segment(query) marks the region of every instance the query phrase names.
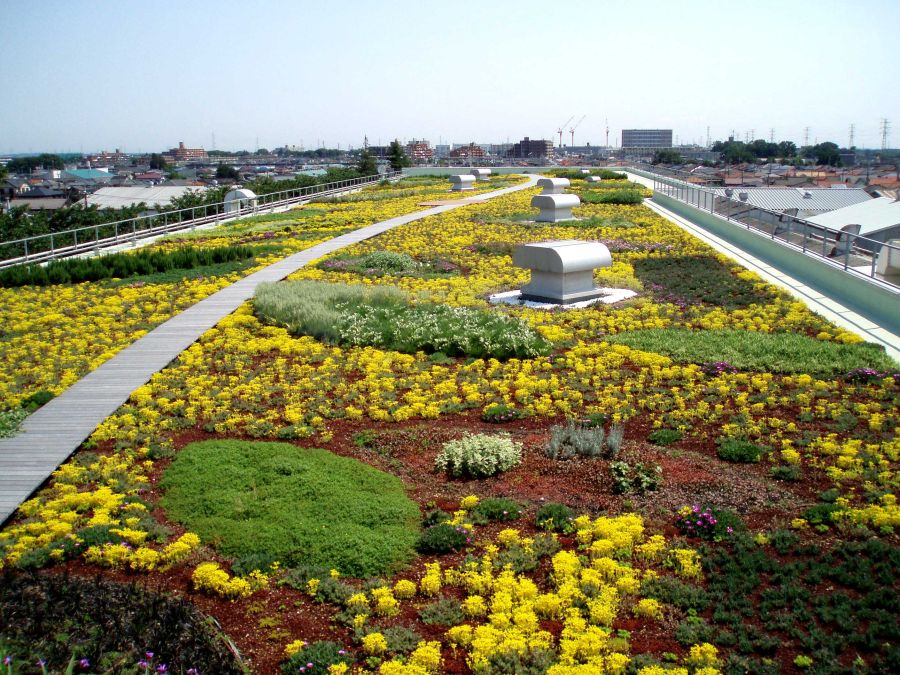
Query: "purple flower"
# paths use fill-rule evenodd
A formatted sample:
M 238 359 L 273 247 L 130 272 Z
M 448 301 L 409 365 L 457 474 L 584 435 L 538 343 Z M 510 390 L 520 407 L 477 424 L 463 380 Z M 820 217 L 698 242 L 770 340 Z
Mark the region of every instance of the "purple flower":
M 728 534 L 732 534 L 733 532 L 733 528 L 729 526 L 726 530 Z
M 144 670 L 148 670 L 150 666 L 149 662 L 143 659 L 136 663 L 138 667 Z
M 12 656 L 8 655 L 4 657 L 3 661 L 4 665 L 8 665 L 7 666 L 11 665 L 11 664 L 13 660 Z
M 145 654 L 145 658 L 148 660 L 152 660 L 154 657 L 154 652 L 150 651 L 146 651 Z
M 44 668 L 42 667 L 46 666 L 47 661 L 43 659 L 38 659 L 36 663 L 37 666 Z
M 346 651 L 342 649 L 338 651 L 338 655 L 342 656 L 346 654 Z
M 164 673 L 168 672 L 167 665 L 165 664 L 161 664 L 157 667 L 156 672 L 159 673 Z
M 195 668 L 191 668 L 186 671 L 186 675 L 199 675 L 199 671 Z
M 81 669 L 87 669 L 90 667 L 90 663 L 89 659 L 85 658 L 83 658 L 79 660 L 78 664 Z

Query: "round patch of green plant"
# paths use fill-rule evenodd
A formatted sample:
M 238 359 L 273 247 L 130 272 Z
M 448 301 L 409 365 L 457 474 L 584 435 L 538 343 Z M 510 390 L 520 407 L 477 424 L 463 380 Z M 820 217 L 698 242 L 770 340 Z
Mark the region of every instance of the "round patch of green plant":
M 669 445 L 682 439 L 682 434 L 680 431 L 673 429 L 662 428 L 654 431 L 649 434 L 648 439 L 652 444 L 663 446 Z
M 413 556 L 418 533 L 419 509 L 406 495 L 399 479 L 353 459 L 341 457 L 324 450 L 301 448 L 285 443 L 215 440 L 189 444 L 176 456 L 160 483 L 165 492 L 162 504 L 170 518 L 186 526 L 225 555 L 241 558 L 253 554 L 269 556 L 287 566 L 314 565 L 337 569 L 344 575 L 366 577 L 395 571 Z
M 562 532 L 572 527 L 572 521 L 574 517 L 574 512 L 568 506 L 558 503 L 547 503 L 539 509 L 536 515 L 535 521 L 538 527 L 551 531 Z

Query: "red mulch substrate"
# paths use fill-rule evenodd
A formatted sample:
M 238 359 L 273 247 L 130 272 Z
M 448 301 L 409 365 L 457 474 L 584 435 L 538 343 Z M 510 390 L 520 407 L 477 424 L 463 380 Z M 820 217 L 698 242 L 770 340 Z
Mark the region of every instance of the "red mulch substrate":
M 783 483 L 768 478 L 768 465 L 730 465 L 715 458 L 714 430 L 706 437 L 690 437 L 664 448 L 641 441 L 652 430 L 649 423 L 637 418 L 626 424 L 625 443 L 620 458 L 629 462 L 656 463 L 662 467 L 664 481 L 660 490 L 639 496 L 614 494 L 606 460 L 577 458 L 565 461 L 550 460 L 543 453 L 551 425 L 566 423 L 560 419 L 529 418 L 498 425 L 482 422 L 477 411 L 406 423 L 332 422 L 333 440 L 325 445 L 307 439 L 293 442 L 300 447 L 324 447 L 337 454 L 352 457 L 399 477 L 424 512 L 436 507 L 452 512 L 465 495 L 510 497 L 525 505 L 527 511 L 519 521 L 476 527 L 476 541 L 486 539 L 505 527 L 514 527 L 526 534 L 536 533 L 532 517 L 543 502 L 563 502 L 577 511 L 596 515 L 635 511 L 644 515 L 649 530 L 676 537 L 672 512 L 686 504 L 706 502 L 735 510 L 753 528 L 787 524 L 808 505 L 819 486 Z M 190 581 L 192 566 L 186 565 L 166 573 L 135 574 L 107 571 L 104 576 L 123 581 L 142 581 L 147 587 L 186 597 L 219 622 L 254 673 L 278 673 L 285 643 L 293 640 L 337 640 L 351 646 L 350 629 L 331 620 L 336 608 L 312 601 L 306 594 L 277 584 L 244 600 L 230 602 L 193 592 Z M 480 480 L 450 480 L 432 469 L 442 444 L 467 432 L 500 432 L 508 432 L 525 446 L 521 465 L 495 478 Z M 614 628 L 630 631 L 631 653 L 686 653 L 673 637 L 674 626 L 665 621 L 644 621 L 624 617 Z M 447 627 L 429 626 L 419 622 L 417 611 L 427 601 L 403 602 L 400 616 L 376 620 L 379 626 L 406 625 L 427 639 L 440 639 Z M 459 563 L 465 553 L 438 557 L 420 556 L 401 577 L 420 579 L 425 563 L 440 559 L 443 568 Z M 463 652 L 444 649 L 445 673 L 468 673 Z M 75 560 L 47 571 L 96 576 L 97 568 Z M 197 428 L 179 433 L 174 439 L 177 450 L 192 442 L 216 437 Z M 146 499 L 158 501 L 157 482 L 169 461 L 157 461 Z M 159 507 L 152 514 L 177 533 L 184 529 L 168 520 Z M 544 622 L 544 627 L 558 636 L 561 625 L 557 622 Z M 361 445 L 359 432 L 367 432 L 370 443 Z

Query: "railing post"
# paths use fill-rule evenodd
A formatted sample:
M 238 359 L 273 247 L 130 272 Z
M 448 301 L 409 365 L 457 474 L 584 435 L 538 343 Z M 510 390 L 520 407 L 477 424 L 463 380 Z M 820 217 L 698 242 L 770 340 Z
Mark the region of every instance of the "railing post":
M 848 232 L 848 237 L 847 244 L 845 247 L 844 263 L 843 267 L 844 271 L 848 271 L 848 267 L 849 255 L 852 241 L 850 237 Z
M 52 232 L 50 235 L 50 240 L 51 256 L 55 254 L 55 251 L 54 236 Z
M 27 262 L 29 258 L 28 241 L 29 240 L 25 238 L 24 243 L 25 261 Z

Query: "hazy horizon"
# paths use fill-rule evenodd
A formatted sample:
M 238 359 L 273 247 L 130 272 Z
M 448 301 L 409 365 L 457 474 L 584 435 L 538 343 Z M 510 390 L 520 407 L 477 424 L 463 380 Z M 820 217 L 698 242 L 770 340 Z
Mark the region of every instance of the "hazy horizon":
M 643 2 L 636 9 L 596 2 L 549 3 L 463 0 L 438 6 L 405 1 L 377 3 L 345 2 L 338 6 L 268 0 L 250 4 L 227 1 L 180 4 L 167 0 L 148 4 L 51 0 L 7 5 L 0 33 L 3 103 L 0 107 L 0 153 L 125 151 L 159 152 L 178 145 L 233 150 L 302 145 L 307 148 L 361 146 L 365 135 L 372 145 L 423 137 L 433 143 L 513 143 L 525 136 L 558 140 L 557 129 L 571 116 L 584 119 L 575 132 L 575 145 L 604 145 L 607 118 L 611 145 L 618 145 L 622 128 L 672 128 L 679 143 L 706 143 L 708 126 L 710 139 L 755 137 L 803 143 L 807 126 L 810 144 L 827 140 L 846 146 L 854 123 L 856 147 L 880 148 L 882 117 L 897 125 L 900 95 L 894 85 L 900 46 L 900 17 L 888 0 L 796 2 Z M 562 143 L 571 142 L 568 123 Z

